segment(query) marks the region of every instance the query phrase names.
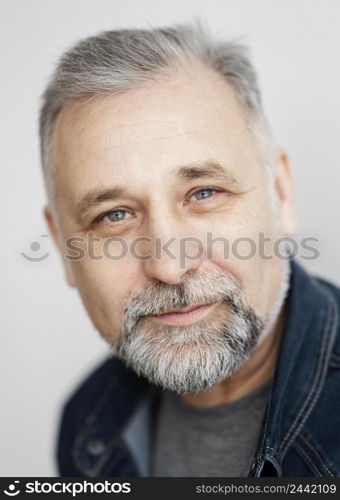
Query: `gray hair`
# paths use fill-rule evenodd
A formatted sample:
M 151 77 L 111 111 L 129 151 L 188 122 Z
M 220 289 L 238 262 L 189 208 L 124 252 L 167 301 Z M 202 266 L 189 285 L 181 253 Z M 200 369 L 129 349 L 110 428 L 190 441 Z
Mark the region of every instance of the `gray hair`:
M 68 99 L 107 94 L 121 94 L 144 83 L 185 68 L 189 61 L 199 61 L 223 76 L 234 91 L 236 97 L 249 118 L 247 122 L 248 129 L 259 139 L 258 144 L 261 150 L 265 152 L 267 159 L 272 143 L 268 126 L 263 111 L 256 73 L 248 55 L 247 47 L 235 41 L 221 41 L 212 39 L 207 29 L 203 29 L 200 21 L 193 24 L 151 29 L 127 29 L 104 31 L 80 41 L 63 54 L 42 97 L 43 101 L 40 113 L 40 135 L 41 157 L 46 188 L 51 205 L 54 205 L 54 175 L 55 167 L 51 145 L 51 138 L 58 115 Z

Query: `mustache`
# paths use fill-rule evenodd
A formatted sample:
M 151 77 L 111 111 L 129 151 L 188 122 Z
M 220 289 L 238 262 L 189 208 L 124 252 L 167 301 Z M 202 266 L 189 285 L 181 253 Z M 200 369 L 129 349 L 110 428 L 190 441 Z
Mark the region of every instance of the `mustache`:
M 143 316 L 164 314 L 171 309 L 192 306 L 197 304 L 217 302 L 218 303 L 229 303 L 234 311 L 245 310 L 250 307 L 245 303 L 245 299 L 241 284 L 233 275 L 218 271 L 204 270 L 203 271 L 191 273 L 184 278 L 180 284 L 168 284 L 160 281 L 150 282 L 141 290 L 132 294 L 128 303 L 124 310 L 125 324 L 132 328 Z

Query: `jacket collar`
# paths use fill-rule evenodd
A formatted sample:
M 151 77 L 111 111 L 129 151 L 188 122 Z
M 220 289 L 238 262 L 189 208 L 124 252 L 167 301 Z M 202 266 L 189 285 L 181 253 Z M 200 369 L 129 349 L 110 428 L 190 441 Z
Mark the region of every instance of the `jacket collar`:
M 330 355 L 336 335 L 338 324 L 337 304 L 328 289 L 308 273 L 295 261 L 290 260 L 291 272 L 289 293 L 287 298 L 285 324 L 264 419 L 261 435 L 250 472 L 250 476 L 282 476 L 282 462 L 287 451 L 307 420 L 319 396 L 324 383 Z
M 298 263 L 291 259 L 290 287 L 286 301 L 286 314 L 283 334 L 272 382 L 259 442 L 249 474 L 251 476 L 281 476 L 283 459 L 290 445 L 305 423 L 317 400 L 323 385 L 326 371 L 338 324 L 337 309 L 335 302 L 329 291 L 314 278 L 309 275 Z M 120 476 L 148 475 L 151 432 L 161 391 L 128 369 L 119 360 L 112 358 L 111 378 L 104 393 L 98 396 L 98 403 L 80 431 L 74 446 L 73 453 L 79 468 L 89 476 L 115 475 Z M 93 442 L 106 444 L 94 454 Z

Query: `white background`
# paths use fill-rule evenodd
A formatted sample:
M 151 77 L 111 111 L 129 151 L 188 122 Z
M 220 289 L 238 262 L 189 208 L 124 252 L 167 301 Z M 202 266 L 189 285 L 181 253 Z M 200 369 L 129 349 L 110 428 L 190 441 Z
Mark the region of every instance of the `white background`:
M 41 238 L 47 231 L 42 215 L 45 196 L 40 169 L 37 128 L 39 98 L 56 61 L 61 52 L 78 39 L 101 30 L 122 27 L 138 27 L 189 21 L 195 16 L 206 20 L 212 31 L 227 36 L 240 37 L 252 47 L 253 58 L 259 74 L 266 112 L 278 143 L 288 150 L 294 171 L 299 222 L 299 236 L 313 236 L 320 239 L 320 259 L 305 264 L 308 269 L 340 284 L 339 253 L 339 199 L 340 177 L 339 145 L 340 137 L 340 2 L 336 0 L 175 0 L 168 1 L 95 0 L 0 0 L 1 126 L 1 333 L 3 341 L 0 353 L 1 371 L 1 397 L 0 476 L 51 476 L 56 474 L 54 459 L 54 444 L 59 410 L 65 397 L 90 368 L 94 367 L 107 350 L 87 317 L 76 291 L 67 287 L 59 258 L 50 238 Z M 21 251 L 36 256 L 29 248 L 32 241 L 41 242 L 41 252 L 49 252 L 50 256 L 41 263 L 29 263 L 20 256 Z

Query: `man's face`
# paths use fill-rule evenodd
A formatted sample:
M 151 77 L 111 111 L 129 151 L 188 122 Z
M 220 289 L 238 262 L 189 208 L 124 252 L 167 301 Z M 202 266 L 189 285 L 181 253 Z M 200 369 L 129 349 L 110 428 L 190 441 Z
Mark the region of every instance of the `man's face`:
M 113 346 L 117 346 L 124 335 L 131 336 L 138 330 L 150 344 L 157 345 L 159 356 L 168 356 L 170 365 L 180 366 L 188 351 L 191 364 L 202 351 L 199 334 L 211 327 L 211 338 L 217 338 L 223 325 L 226 340 L 235 310 L 221 290 L 214 295 L 213 290 L 225 285 L 235 297 L 241 291 L 238 301 L 246 304 L 246 313 L 255 313 L 253 325 L 271 311 L 282 283 L 284 263 L 272 252 L 275 239 L 292 228 L 289 203 L 289 172 L 279 157 L 274 192 L 277 197 L 278 209 L 275 215 L 263 160 L 246 128 L 245 118 L 230 87 L 216 73 L 196 66 L 191 71 L 119 96 L 99 96 L 66 104 L 58 119 L 53 139 L 56 164 L 56 203 L 60 225 L 59 231 L 49 222 L 61 248 L 66 238 L 79 238 L 72 243 L 87 252 L 81 259 L 65 262 L 68 282 L 78 288 L 84 304 L 97 330 Z M 203 303 L 212 304 L 189 315 L 156 316 L 171 309 Z M 258 251 L 260 233 L 271 239 L 263 244 L 262 251 L 271 258 L 263 260 Z M 239 366 L 250 354 L 249 348 L 240 356 L 238 362 L 230 365 L 228 374 Z M 172 350 L 171 338 L 181 345 L 181 351 Z M 179 299 L 179 286 L 184 283 L 188 285 Z M 253 329 L 251 347 L 258 335 Z M 143 342 L 134 346 L 143 350 Z M 234 351 L 229 350 L 231 360 Z M 255 243 L 256 255 L 252 253 Z

